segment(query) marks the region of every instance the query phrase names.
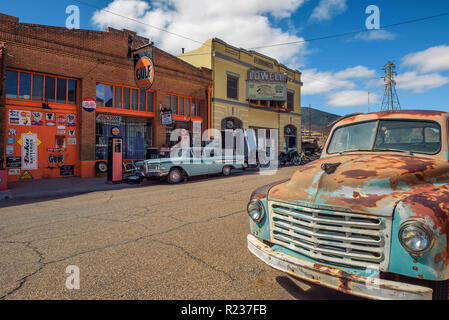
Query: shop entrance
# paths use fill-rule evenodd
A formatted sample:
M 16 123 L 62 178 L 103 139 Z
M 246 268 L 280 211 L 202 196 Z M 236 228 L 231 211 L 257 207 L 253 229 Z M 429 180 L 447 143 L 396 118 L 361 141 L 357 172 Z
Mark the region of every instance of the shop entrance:
M 124 116 L 105 114 L 98 114 L 96 120 L 96 160 L 107 160 L 108 156 L 107 143 L 109 138 L 117 136 L 123 138 L 123 160 L 141 160 L 146 159 L 147 150 L 153 146 L 153 118 Z

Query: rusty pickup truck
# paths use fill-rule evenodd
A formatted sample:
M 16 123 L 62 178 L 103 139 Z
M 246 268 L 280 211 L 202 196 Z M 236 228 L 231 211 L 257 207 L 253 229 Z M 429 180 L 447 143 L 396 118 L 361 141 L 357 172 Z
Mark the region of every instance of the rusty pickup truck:
M 341 120 L 335 124 L 323 150 L 321 158 L 298 168 L 291 178 L 259 188 L 252 193 L 247 209 L 250 219 L 251 232 L 247 238 L 249 251 L 270 266 L 303 280 L 354 295 L 374 299 L 448 299 L 449 277 L 449 113 L 436 111 L 403 110 L 355 115 Z

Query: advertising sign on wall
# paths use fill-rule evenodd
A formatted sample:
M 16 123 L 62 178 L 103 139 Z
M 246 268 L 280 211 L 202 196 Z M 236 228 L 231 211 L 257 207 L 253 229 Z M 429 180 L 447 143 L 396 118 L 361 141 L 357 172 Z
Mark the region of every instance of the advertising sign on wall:
M 152 56 L 152 49 L 151 51 L 139 53 L 134 56 L 134 73 L 135 81 L 138 87 L 142 90 L 146 90 L 150 89 L 153 83 L 154 79 L 154 68 Z
M 161 121 L 162 125 L 171 125 L 172 123 L 172 114 L 170 113 L 161 113 Z
M 82 102 L 82 106 L 85 111 L 91 112 L 96 110 L 96 101 L 94 99 L 90 98 L 85 98 Z
M 37 134 L 22 134 L 21 138 L 22 152 L 22 170 L 36 170 L 38 167 L 37 138 Z
M 263 100 L 284 101 L 287 99 L 287 91 L 286 84 L 278 83 L 251 82 L 247 81 L 247 100 Z
M 247 100 L 262 100 L 285 101 L 287 98 L 287 77 L 285 73 L 279 72 L 273 72 L 254 69 L 248 70 L 247 93 Z

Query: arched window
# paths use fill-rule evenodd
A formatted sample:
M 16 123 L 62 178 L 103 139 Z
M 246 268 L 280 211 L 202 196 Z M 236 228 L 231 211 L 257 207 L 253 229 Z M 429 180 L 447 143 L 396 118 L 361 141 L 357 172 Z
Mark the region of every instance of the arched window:
M 284 127 L 284 131 L 285 145 L 286 150 L 293 148 L 297 148 L 297 129 L 295 126 L 291 125 L 288 125 Z
M 227 129 L 230 130 L 243 129 L 243 125 L 242 121 L 237 118 L 231 117 L 226 117 L 228 118 L 224 118 L 221 122 L 221 130 L 223 131 Z

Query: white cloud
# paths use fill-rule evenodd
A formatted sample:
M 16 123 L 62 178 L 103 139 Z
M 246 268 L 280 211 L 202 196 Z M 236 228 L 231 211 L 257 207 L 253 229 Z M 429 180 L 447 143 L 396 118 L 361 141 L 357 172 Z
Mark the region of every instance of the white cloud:
M 361 90 L 345 90 L 343 91 L 337 92 L 333 94 L 329 95 L 326 103 L 328 106 L 337 107 L 343 107 L 364 106 L 368 106 L 368 92 Z M 370 99 L 370 104 L 375 104 L 379 102 L 379 96 L 371 93 L 369 97 Z
M 422 93 L 430 90 L 436 88 L 443 86 L 449 83 L 449 78 L 436 73 L 429 74 L 419 75 L 414 71 L 401 74 L 397 75 L 397 89 L 410 90 L 415 93 Z
M 142 0 L 113 0 L 105 9 L 112 12 L 182 35 L 201 42 L 213 37 L 217 37 L 237 47 L 249 48 L 287 42 L 303 41 L 302 38 L 274 26 L 270 22 L 268 15 L 278 19 L 290 17 L 306 0 L 286 0 L 282 1 L 270 0 L 213 0 L 174 0 L 170 1 L 156 0 L 149 3 Z M 140 35 L 150 38 L 159 47 L 175 55 L 182 53 L 180 48 L 185 48 L 186 52 L 197 48 L 201 45 L 196 42 L 187 40 L 145 25 L 99 10 L 94 13 L 92 18 L 93 24 L 101 28 L 109 26 L 120 29 L 124 28 L 136 31 Z M 275 58 L 280 62 L 294 68 L 302 67 L 304 56 L 307 52 L 305 42 L 297 44 L 260 49 L 259 52 Z
M 416 68 L 419 72 L 424 73 L 429 72 L 449 70 L 449 46 L 442 45 L 429 48 L 423 51 L 406 55 L 403 59 L 403 66 L 410 66 Z
M 320 72 L 315 69 L 307 69 L 302 71 L 302 80 L 304 84 L 301 94 L 306 95 L 321 94 L 329 92 L 336 89 L 352 89 L 356 87 L 356 84 L 350 79 L 357 79 L 375 76 L 376 71 L 363 66 L 357 66 L 355 67 L 351 67 L 334 73 L 332 72 Z
M 317 7 L 313 11 L 310 17 L 310 20 L 315 21 L 320 21 L 329 20 L 338 15 L 346 11 L 347 7 L 346 0 L 321 0 Z
M 376 75 L 376 71 L 372 69 L 370 69 L 364 66 L 359 66 L 348 68 L 339 72 L 335 73 L 335 77 L 343 79 L 354 78 L 367 78 L 372 77 Z
M 369 31 L 357 34 L 354 38 L 355 39 L 367 41 L 376 41 L 389 40 L 393 40 L 397 38 L 397 36 L 393 33 L 386 30 L 372 30 L 370 31 Z

